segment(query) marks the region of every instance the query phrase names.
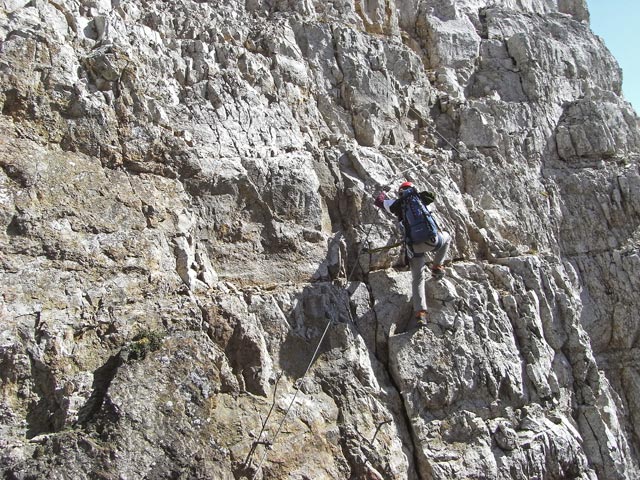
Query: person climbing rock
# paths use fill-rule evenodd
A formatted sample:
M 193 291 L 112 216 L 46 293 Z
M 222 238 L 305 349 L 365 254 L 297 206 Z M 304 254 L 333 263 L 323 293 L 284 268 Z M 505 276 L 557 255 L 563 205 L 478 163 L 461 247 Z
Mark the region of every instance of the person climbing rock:
M 427 308 L 425 288 L 426 277 L 425 272 L 425 253 L 431 251 L 434 255 L 431 271 L 433 276 L 438 279 L 443 277 L 445 273 L 443 262 L 448 252 L 451 238 L 448 233 L 440 230 L 428 207 L 435 199 L 435 194 L 431 192 L 419 192 L 412 183 L 407 181 L 402 183 L 398 190 L 398 199 L 390 199 L 384 191 L 376 196 L 374 205 L 379 208 L 383 208 L 397 217 L 404 234 L 405 248 L 412 274 L 412 289 L 413 307 L 418 326 L 427 326 Z

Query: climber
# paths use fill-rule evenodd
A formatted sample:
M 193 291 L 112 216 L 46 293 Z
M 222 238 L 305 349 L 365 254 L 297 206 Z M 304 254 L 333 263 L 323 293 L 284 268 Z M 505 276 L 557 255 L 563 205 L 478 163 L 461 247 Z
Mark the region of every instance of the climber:
M 425 253 L 429 251 L 435 252 L 431 269 L 433 276 L 438 279 L 443 277 L 445 272 L 443 262 L 448 251 L 451 239 L 449 234 L 439 229 L 428 207 L 435 200 L 435 194 L 430 192 L 418 192 L 412 183 L 407 181 L 400 185 L 397 199 L 390 199 L 384 191 L 378 194 L 373 204 L 379 208 L 383 207 L 398 218 L 400 227 L 404 232 L 405 249 L 412 273 L 412 285 L 413 307 L 418 326 L 426 326 L 427 320 L 427 309 L 425 287 Z

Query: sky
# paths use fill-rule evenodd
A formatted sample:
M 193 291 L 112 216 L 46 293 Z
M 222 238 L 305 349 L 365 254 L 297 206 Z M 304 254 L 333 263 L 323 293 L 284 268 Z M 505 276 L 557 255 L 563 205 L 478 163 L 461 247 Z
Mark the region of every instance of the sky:
M 597 35 L 603 39 L 605 44 L 616 59 L 623 71 L 623 94 L 626 100 L 633 104 L 636 114 L 640 114 L 640 0 L 587 0 L 590 17 L 591 30 Z

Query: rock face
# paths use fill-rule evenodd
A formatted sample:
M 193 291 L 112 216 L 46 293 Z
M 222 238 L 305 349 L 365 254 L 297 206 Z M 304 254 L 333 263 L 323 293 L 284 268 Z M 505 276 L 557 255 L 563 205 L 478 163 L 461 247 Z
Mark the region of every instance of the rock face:
M 585 0 L 249 0 L 205 1 L 5 0 L 0 18 L 0 277 L 3 286 L 0 301 L 0 468 L 4 478 L 144 479 L 452 479 L 632 479 L 640 477 L 640 298 L 640 129 L 637 115 L 621 96 L 621 71 L 601 40 L 590 31 Z M 364 252 L 397 241 L 395 223 L 372 206 L 372 193 L 408 179 L 437 194 L 435 209 L 441 225 L 454 237 L 445 279 L 427 281 L 430 326 L 416 331 L 411 320 L 410 281 L 399 250 Z

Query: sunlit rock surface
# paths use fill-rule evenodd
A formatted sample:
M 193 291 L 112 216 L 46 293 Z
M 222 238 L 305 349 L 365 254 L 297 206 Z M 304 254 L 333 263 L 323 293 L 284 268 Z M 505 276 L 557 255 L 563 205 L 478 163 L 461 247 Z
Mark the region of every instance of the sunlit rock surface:
M 5 0 L 0 18 L 0 281 L 0 472 L 9 479 L 259 479 L 638 479 L 640 400 L 639 340 L 640 240 L 639 118 L 621 95 L 622 72 L 602 41 L 591 32 L 585 0 L 374 0 L 84 1 Z M 373 193 L 408 179 L 438 195 L 434 207 L 440 225 L 454 237 L 444 280 L 428 280 L 429 327 L 417 330 L 411 315 L 411 284 L 401 248 L 369 251 L 400 241 L 394 221 L 372 205 Z

